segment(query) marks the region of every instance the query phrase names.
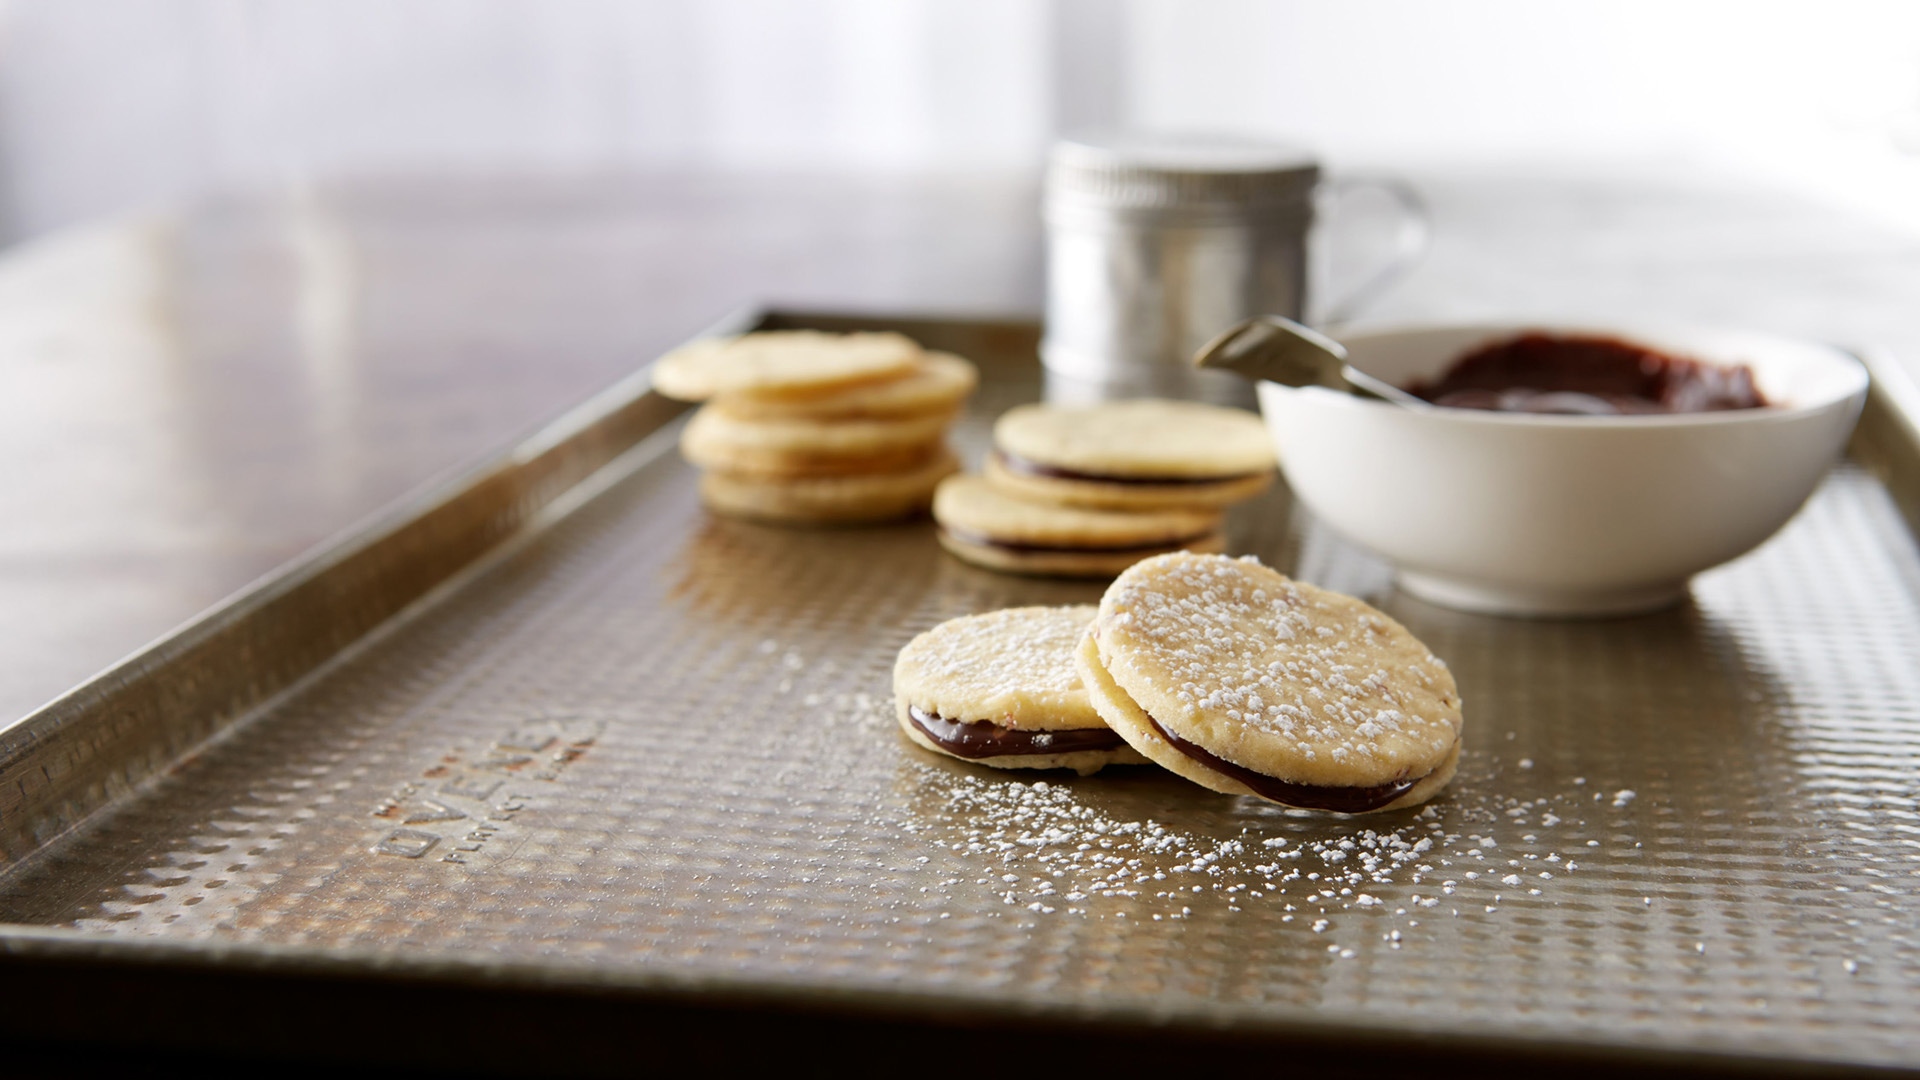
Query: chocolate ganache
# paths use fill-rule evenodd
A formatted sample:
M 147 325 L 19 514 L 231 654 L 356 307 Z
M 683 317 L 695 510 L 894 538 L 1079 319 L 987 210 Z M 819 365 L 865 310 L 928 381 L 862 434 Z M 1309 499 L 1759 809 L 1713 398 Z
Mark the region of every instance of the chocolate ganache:
M 1409 385 L 1408 391 L 1439 406 L 1488 410 L 1573 415 L 1628 415 L 1693 413 L 1758 408 L 1767 404 L 1755 386 L 1753 372 L 1747 365 L 1723 366 L 1667 355 L 1649 347 L 1609 337 L 1532 332 L 1486 345 L 1459 357 L 1437 380 Z
M 1216 484 L 1244 480 L 1265 474 L 1261 473 L 1244 473 L 1196 477 L 1174 476 L 1168 477 L 1119 475 L 1087 472 L 1048 465 L 1032 461 L 1002 450 L 994 450 L 994 455 L 997 461 L 1010 472 L 1036 477 L 1122 485 L 1169 486 Z
M 1184 755 L 1238 781 L 1262 796 L 1289 806 L 1346 813 L 1360 813 L 1385 807 L 1408 792 L 1426 777 L 1414 777 L 1382 785 L 1363 787 L 1338 787 L 1298 784 L 1266 775 L 1228 761 L 1193 743 L 1173 735 L 1148 714 L 1148 721 L 1159 736 Z
M 935 744 L 958 756 L 971 759 L 1031 755 L 1046 755 L 1117 749 L 1126 744 L 1117 734 L 1105 727 L 1039 731 L 1011 729 L 987 722 L 966 722 L 950 720 L 909 705 L 908 718 Z

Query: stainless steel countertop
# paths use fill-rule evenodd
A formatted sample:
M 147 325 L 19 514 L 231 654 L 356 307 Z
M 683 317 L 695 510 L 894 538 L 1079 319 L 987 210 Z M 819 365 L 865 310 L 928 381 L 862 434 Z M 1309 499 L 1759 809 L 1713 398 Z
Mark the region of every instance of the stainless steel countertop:
M 608 176 L 566 178 L 389 178 L 204 203 L 46 237 L 0 256 L 0 551 L 0 724 L 24 714 L 289 558 L 431 478 L 496 447 L 740 306 L 762 301 L 851 310 L 1024 314 L 1039 310 L 1041 277 L 1036 185 L 1022 178 L 955 180 Z M 1521 313 L 1723 321 L 1889 349 L 1913 366 L 1920 353 L 1920 241 L 1791 197 L 1704 180 L 1488 171 L 1410 173 L 1436 211 L 1436 245 L 1427 262 L 1374 313 L 1387 320 Z

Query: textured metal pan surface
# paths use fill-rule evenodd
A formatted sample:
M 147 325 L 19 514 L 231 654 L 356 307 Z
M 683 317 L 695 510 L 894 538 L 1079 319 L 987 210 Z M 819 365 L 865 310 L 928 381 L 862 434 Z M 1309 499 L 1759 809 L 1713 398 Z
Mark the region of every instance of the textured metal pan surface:
M 914 634 L 950 616 L 1014 604 L 1093 601 L 1098 586 L 1002 577 L 945 557 L 926 525 L 791 532 L 704 515 L 669 424 L 618 462 L 606 487 L 0 878 L 0 920 L 102 935 L 482 956 L 517 962 L 1080 1006 L 1156 1010 L 1920 1066 L 1920 556 L 1883 484 L 1855 466 L 1837 472 L 1789 529 L 1752 556 L 1697 579 L 1689 606 L 1649 617 L 1599 622 L 1523 622 L 1454 614 L 1394 593 L 1386 566 L 1323 531 L 1278 492 L 1235 514 L 1231 545 L 1308 580 L 1369 598 L 1412 628 L 1454 667 L 1467 706 L 1467 754 L 1449 793 L 1421 812 L 1339 821 L 1215 795 L 1146 769 L 1083 777 L 1009 775 L 920 753 L 894 731 L 888 683 L 895 650 Z M 981 361 L 987 378 L 961 442 L 975 456 L 997 411 L 1038 394 L 1031 329 L 916 325 L 911 330 Z

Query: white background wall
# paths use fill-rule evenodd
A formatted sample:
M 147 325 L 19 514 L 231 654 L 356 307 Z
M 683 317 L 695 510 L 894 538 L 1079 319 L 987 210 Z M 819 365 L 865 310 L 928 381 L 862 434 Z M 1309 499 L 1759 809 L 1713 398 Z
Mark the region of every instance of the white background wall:
M 995 171 L 1033 168 L 1054 131 L 1090 123 L 1267 131 L 1319 147 L 1335 164 L 1621 162 L 1729 171 L 1839 199 L 1920 228 L 1920 4 L 1894 0 L 1784 3 L 1678 0 L 555 0 L 0 0 L 0 228 L 13 237 L 155 200 L 313 175 L 434 169 L 663 168 Z

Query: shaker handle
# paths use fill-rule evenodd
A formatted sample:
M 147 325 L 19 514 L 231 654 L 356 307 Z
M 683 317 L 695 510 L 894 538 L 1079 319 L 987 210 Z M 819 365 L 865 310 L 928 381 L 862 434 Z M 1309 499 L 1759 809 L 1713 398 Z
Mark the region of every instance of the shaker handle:
M 1324 187 L 1326 201 L 1337 201 L 1357 191 L 1372 189 L 1385 193 L 1393 201 L 1400 220 L 1395 239 L 1394 250 L 1385 263 L 1367 275 L 1344 296 L 1326 305 L 1318 321 L 1320 326 L 1335 326 L 1350 321 L 1402 280 L 1425 256 L 1431 241 L 1431 215 L 1426 201 L 1413 186 L 1397 178 L 1376 176 L 1372 177 L 1341 177 L 1330 180 Z

